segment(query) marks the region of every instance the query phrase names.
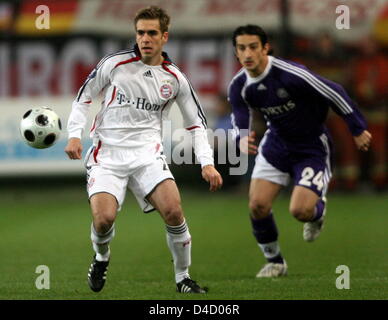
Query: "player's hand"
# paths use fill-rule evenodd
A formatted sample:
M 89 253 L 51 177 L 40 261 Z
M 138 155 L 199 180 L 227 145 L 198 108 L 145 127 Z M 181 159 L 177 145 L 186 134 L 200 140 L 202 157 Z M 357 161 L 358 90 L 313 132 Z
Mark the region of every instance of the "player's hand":
M 202 176 L 204 180 L 210 183 L 210 186 L 209 190 L 213 192 L 222 187 L 223 181 L 221 176 L 217 170 L 211 165 L 207 165 L 202 168 Z
M 258 148 L 256 144 L 256 135 L 255 131 L 251 131 L 249 135 L 250 136 L 246 136 L 240 139 L 239 147 L 241 152 L 248 154 L 254 155 L 258 153 Z
M 358 136 L 354 137 L 354 140 L 356 145 L 359 150 L 364 151 L 368 151 L 369 149 L 372 138 L 372 135 L 366 130 L 365 130 Z
M 68 141 L 68 143 L 64 150 L 67 154 L 69 158 L 73 160 L 78 159 L 82 159 L 82 147 L 81 140 L 78 138 L 70 138 Z

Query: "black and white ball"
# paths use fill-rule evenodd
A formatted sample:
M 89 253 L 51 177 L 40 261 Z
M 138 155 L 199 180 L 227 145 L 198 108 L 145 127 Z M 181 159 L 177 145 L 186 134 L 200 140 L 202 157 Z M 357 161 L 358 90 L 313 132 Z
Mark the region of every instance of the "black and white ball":
M 20 129 L 21 135 L 26 144 L 34 148 L 41 149 L 48 148 L 55 144 L 60 136 L 61 131 L 62 127 L 60 119 L 56 113 L 52 109 L 45 107 L 39 107 L 28 110 L 23 116 L 23 119 L 21 120 Z

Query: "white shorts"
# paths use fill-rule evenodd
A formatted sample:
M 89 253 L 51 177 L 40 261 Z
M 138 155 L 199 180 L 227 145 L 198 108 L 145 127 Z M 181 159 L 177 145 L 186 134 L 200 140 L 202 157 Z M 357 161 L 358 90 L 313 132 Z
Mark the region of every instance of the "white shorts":
M 251 179 L 261 179 L 269 181 L 283 186 L 287 186 L 290 180 L 290 174 L 281 171 L 270 164 L 260 152 L 256 157 L 255 161 L 255 165 L 252 172 Z
M 149 144 L 143 147 L 133 149 L 109 146 L 99 144 L 90 148 L 85 159 L 85 165 L 87 169 L 87 188 L 89 199 L 93 194 L 104 192 L 112 194 L 117 200 L 120 210 L 125 198 L 127 189 L 131 190 L 138 202 L 142 210 L 146 213 L 156 209 L 145 199 L 155 189 L 158 184 L 167 179 L 175 180 L 166 162 L 165 156 L 162 153 L 162 148 L 160 144 Z

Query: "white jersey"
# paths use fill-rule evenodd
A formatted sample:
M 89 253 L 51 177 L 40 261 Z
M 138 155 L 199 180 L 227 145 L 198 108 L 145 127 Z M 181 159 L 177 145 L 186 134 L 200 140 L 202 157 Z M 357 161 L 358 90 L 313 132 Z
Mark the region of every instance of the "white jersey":
M 73 103 L 67 126 L 69 137 L 81 138 L 87 122 L 87 118 L 91 101 L 101 93 L 104 97 L 101 108 L 94 121 L 91 131 L 91 136 L 94 141 L 99 141 L 107 145 L 134 148 L 143 146 L 149 143 L 162 143 L 162 121 L 167 117 L 173 102 L 177 103 L 182 114 L 185 128 L 192 133 L 194 151 L 202 167 L 209 164 L 214 164 L 213 153 L 207 139 L 206 128 L 206 121 L 203 110 L 193 89 L 185 75 L 173 64 L 169 60 L 167 55 L 163 53 L 165 59 L 161 65 L 151 66 L 143 63 L 136 50 L 124 50 L 107 56 L 102 59 L 91 73 L 79 91 L 77 97 Z

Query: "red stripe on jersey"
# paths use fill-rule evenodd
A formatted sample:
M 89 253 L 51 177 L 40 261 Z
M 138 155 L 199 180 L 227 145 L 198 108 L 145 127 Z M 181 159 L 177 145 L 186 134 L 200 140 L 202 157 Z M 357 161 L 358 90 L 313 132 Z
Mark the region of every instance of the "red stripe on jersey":
M 114 87 L 114 88 L 111 99 L 108 104 L 107 106 L 109 106 L 113 101 L 115 97 L 116 93 L 116 87 Z
M 86 101 L 83 103 L 89 104 L 93 101 L 91 100 L 87 101 Z
M 113 69 L 121 65 L 137 61 L 139 61 L 141 58 L 137 56 L 138 57 L 134 57 L 130 59 L 122 61 L 116 64 L 114 68 Z
M 99 151 L 101 147 L 101 143 L 102 144 L 100 140 L 98 143 L 98 145 L 96 149 L 95 149 L 93 153 L 94 160 L 97 164 L 97 156 Z
M 169 62 L 165 61 L 162 63 L 163 70 L 164 69 L 175 77 L 178 81 L 179 83 L 179 80 L 176 74 L 169 69 L 166 64 L 167 63 Z
M 200 128 L 200 126 L 193 126 L 185 129 L 188 130 L 189 130 L 189 131 L 196 128 Z
M 157 144 L 155 150 L 155 152 L 156 154 L 159 150 L 161 145 L 158 143 Z
M 95 128 L 96 126 L 97 115 L 96 116 L 94 119 L 92 127 L 90 130 L 91 133 Z
M 107 107 L 112 103 L 115 97 L 116 93 L 116 87 L 114 87 L 114 88 L 111 99 L 108 104 Z M 90 130 L 91 133 L 96 127 L 97 117 L 97 114 L 93 122 L 92 128 Z

